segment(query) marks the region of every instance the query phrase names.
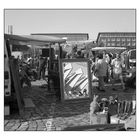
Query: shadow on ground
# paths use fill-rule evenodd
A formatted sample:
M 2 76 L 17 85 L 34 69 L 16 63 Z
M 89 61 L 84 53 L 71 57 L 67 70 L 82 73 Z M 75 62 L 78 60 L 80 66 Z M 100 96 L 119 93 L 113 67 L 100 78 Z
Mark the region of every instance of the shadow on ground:
M 45 119 L 50 118 L 50 116 L 54 118 L 65 117 L 69 117 L 76 116 L 84 114 L 89 114 L 90 105 L 92 98 L 88 100 L 81 100 L 69 101 L 61 102 L 55 95 L 55 94 L 48 92 L 46 84 L 45 86 L 34 84 L 31 88 L 25 87 L 22 90 L 23 94 L 25 98 L 31 98 L 36 107 L 32 108 L 25 108 L 24 115 L 21 117 L 15 110 L 14 114 L 4 118 L 7 119 L 20 119 L 21 121 L 34 120 Z M 99 98 L 107 98 L 110 96 L 114 96 L 112 97 L 119 96 L 117 97 L 121 100 L 132 100 L 136 98 L 136 96 L 135 89 L 130 89 L 124 93 L 120 87 L 117 87 L 117 89 L 119 90 L 115 91 L 110 90 L 110 87 L 106 87 L 106 92 L 100 92 L 94 87 L 92 90 L 92 95 L 94 94 L 98 94 L 99 96 Z

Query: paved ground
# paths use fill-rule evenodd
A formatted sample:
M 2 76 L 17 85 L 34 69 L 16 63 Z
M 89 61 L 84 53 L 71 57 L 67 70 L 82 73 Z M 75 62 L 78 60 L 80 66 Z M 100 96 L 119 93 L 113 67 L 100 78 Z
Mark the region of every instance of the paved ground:
M 56 130 L 61 130 L 69 126 L 73 126 L 88 125 L 90 120 L 89 116 L 90 100 L 77 101 L 71 102 L 65 102 L 63 103 L 57 100 L 56 96 L 53 94 L 48 92 L 46 88 L 40 88 L 41 85 L 44 84 L 44 81 L 37 81 L 32 83 L 32 88 L 27 88 L 26 86 L 23 90 L 24 96 L 26 98 L 31 98 L 35 106 L 30 108 L 25 108 L 24 116 L 21 117 L 16 113 L 9 116 L 5 116 L 4 123 L 4 130 L 7 131 L 37 131 Z M 119 85 L 118 87 L 118 91 L 115 91 L 115 92 L 110 89 L 110 85 L 106 87 L 106 91 L 107 92 L 103 93 L 98 92 L 94 87 L 93 90 L 93 94 L 99 94 L 100 98 L 118 95 L 119 99 L 122 100 L 127 98 L 129 100 L 135 99 L 136 95 L 135 90 L 130 88 L 127 92 L 123 92 L 120 87 Z M 51 125 L 52 127 L 49 126 Z

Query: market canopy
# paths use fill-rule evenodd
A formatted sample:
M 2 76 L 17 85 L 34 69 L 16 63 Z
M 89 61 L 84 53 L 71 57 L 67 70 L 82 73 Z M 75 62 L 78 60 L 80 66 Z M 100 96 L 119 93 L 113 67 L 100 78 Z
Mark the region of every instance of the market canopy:
M 16 35 L 4 34 L 4 38 L 7 39 L 9 39 L 10 43 L 16 45 L 44 45 L 52 43 L 65 43 L 66 41 L 67 40 L 56 37 L 52 36 L 38 35 Z

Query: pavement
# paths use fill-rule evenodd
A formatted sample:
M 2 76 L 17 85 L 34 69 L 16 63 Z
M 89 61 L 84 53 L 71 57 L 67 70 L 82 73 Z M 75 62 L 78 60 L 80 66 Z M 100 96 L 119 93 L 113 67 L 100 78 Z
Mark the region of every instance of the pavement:
M 55 131 L 55 130 L 59 131 L 64 129 L 65 128 L 73 126 L 77 126 L 88 125 L 90 124 L 90 119 L 89 115 L 90 107 L 91 100 L 82 100 L 62 102 L 57 99 L 54 93 L 48 92 L 47 88 L 46 87 L 48 86 L 41 86 L 46 84 L 46 81 L 41 80 L 43 81 L 36 81 L 32 82 L 32 88 L 24 87 L 22 90 L 24 97 L 24 98 L 33 100 L 32 101 L 32 106 L 26 106 L 24 110 L 24 114 L 25 115 L 21 116 L 17 112 L 4 117 L 4 130 L 7 131 Z M 123 99 L 131 100 L 135 100 L 136 96 L 136 90 L 134 89 L 129 89 L 125 92 L 123 92 L 120 86 L 117 87 L 118 91 L 112 91 L 110 86 L 106 86 L 106 92 L 99 92 L 93 85 L 92 94 L 98 94 L 100 98 L 106 97 L 107 98 L 110 96 L 118 96 L 120 100 L 125 100 Z M 29 102 L 28 99 L 27 102 Z

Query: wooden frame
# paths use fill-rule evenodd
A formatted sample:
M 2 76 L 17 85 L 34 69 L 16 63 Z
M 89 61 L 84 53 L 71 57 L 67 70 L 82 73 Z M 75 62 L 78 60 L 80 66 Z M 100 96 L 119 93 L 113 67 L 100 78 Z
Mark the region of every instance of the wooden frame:
M 102 124 L 90 125 L 76 126 L 64 128 L 62 131 L 125 131 L 126 130 L 124 124 L 122 123 L 118 124 Z
M 61 100 L 63 101 L 68 100 L 72 100 L 87 99 L 91 97 L 91 79 L 90 70 L 89 61 L 86 59 L 60 59 L 60 78 L 61 96 Z
M 19 111 L 19 113 L 22 117 L 24 114 L 23 115 L 24 110 L 24 105 L 23 94 L 21 90 L 21 88 L 19 76 L 18 68 L 18 64 L 17 60 L 12 57 L 9 58 L 9 59 L 11 71 L 13 79 L 15 91 L 16 93 L 16 97 L 18 105 Z

